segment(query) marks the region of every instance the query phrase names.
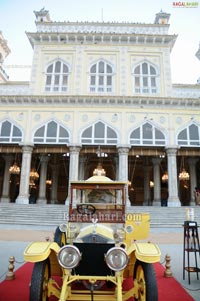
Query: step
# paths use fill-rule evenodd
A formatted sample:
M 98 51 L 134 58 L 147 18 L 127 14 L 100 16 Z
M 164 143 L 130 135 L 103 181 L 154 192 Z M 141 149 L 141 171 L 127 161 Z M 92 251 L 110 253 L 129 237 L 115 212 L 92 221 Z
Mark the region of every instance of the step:
M 66 205 L 49 204 L 45 205 L 35 204 L 24 205 L 12 203 L 4 204 L 6 203 L 0 203 L 0 223 L 3 224 L 22 225 L 55 226 L 67 221 L 68 206 Z M 137 206 L 127 207 L 127 213 L 143 213 L 145 212 L 150 214 L 150 225 L 152 228 L 157 227 L 165 228 L 166 227 L 182 227 L 183 223 L 186 218 L 186 209 L 189 207 L 161 207 Z M 195 220 L 200 221 L 200 206 L 194 207 L 194 212 Z

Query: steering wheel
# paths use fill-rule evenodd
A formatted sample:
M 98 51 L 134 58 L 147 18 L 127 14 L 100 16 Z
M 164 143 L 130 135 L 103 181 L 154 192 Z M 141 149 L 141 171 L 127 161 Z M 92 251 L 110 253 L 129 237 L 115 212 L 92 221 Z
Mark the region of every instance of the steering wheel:
M 79 204 L 78 206 L 77 204 L 77 209 L 78 213 L 83 214 L 91 215 L 95 213 L 96 209 L 93 205 L 89 204 Z

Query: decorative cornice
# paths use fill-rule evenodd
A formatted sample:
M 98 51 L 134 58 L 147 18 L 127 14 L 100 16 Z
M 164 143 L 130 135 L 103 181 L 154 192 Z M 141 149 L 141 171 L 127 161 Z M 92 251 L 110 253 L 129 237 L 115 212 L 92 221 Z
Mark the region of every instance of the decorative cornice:
M 185 108 L 195 109 L 200 108 L 200 98 L 181 98 L 159 97 L 143 97 L 109 96 L 63 96 L 57 95 L 53 96 L 27 95 L 10 96 L 6 95 L 0 95 L 0 104 L 3 105 L 15 106 L 24 105 L 31 106 L 35 105 L 50 106 L 66 106 L 71 107 L 80 106 L 89 107 L 94 106 L 109 107 L 107 106 L 116 107 L 121 107 L 148 108 L 146 107 L 152 108 L 161 107 L 181 109 Z
M 72 44 L 70 45 L 79 44 L 108 44 L 106 43 L 113 44 L 117 44 L 124 45 L 122 44 L 133 45 L 157 45 L 168 46 L 172 49 L 178 35 L 171 35 L 147 33 L 100 33 L 94 32 L 86 33 L 88 32 L 83 33 L 83 32 L 78 33 L 68 32 L 40 32 L 32 33 L 28 32 L 30 33 L 26 33 L 29 39 L 32 46 L 39 43 L 44 44 Z

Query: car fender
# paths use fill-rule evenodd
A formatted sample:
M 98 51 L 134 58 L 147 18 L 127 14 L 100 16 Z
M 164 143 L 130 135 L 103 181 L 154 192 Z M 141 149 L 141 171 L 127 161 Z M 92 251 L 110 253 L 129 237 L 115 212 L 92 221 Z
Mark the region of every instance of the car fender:
M 42 261 L 49 257 L 50 253 L 53 251 L 57 254 L 60 249 L 60 246 L 55 242 L 33 242 L 27 246 L 24 252 L 24 257 L 25 261 L 30 262 L 37 262 Z
M 136 242 L 132 244 L 127 250 L 128 255 L 130 255 L 134 250 L 135 254 L 135 257 L 139 260 L 143 262 L 150 263 L 152 263 L 160 261 L 160 259 L 161 253 L 159 248 L 156 244 L 145 242 L 140 242 L 138 243 Z

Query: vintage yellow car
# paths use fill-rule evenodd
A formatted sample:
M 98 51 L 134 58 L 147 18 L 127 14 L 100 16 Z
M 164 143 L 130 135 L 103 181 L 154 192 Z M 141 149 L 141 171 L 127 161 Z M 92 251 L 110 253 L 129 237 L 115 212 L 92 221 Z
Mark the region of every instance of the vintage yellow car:
M 34 265 L 30 287 L 30 301 L 47 301 L 52 295 L 60 301 L 72 300 L 111 301 L 139 300 L 144 301 L 158 301 L 157 283 L 153 263 L 160 261 L 160 248 L 155 244 L 144 241 L 148 238 L 150 225 L 150 218 L 148 213 L 127 213 L 127 191 L 128 187 L 126 182 L 113 181 L 101 174 L 96 174 L 85 181 L 71 182 L 69 209 L 66 223 L 60 225 L 55 231 L 53 242 L 34 242 L 27 246 L 24 252 L 25 261 L 34 263 Z

